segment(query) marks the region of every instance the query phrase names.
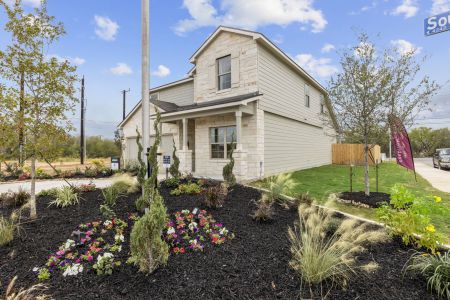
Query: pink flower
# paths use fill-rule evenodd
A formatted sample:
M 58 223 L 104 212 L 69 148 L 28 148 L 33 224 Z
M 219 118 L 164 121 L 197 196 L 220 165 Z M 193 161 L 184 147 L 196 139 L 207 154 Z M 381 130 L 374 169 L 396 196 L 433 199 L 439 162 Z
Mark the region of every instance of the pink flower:
M 91 255 L 90 254 L 87 258 L 88 261 L 91 262 L 93 261 L 93 256 Z
M 65 251 L 63 250 L 59 250 L 59 251 L 55 253 L 59 256 L 63 256 L 65 253 Z

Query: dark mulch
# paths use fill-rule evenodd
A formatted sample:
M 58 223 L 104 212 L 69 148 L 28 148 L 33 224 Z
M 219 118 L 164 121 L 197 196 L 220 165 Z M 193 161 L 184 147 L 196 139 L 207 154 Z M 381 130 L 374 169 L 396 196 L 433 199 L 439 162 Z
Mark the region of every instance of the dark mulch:
M 306 288 L 301 289 L 300 281 L 294 271 L 289 268 L 288 263 L 290 258 L 289 243 L 286 234 L 288 226 L 292 226 L 297 218 L 297 212 L 277 208 L 275 220 L 269 224 L 263 224 L 252 221 L 250 215 L 254 209 L 253 199 L 258 199 L 261 195 L 254 189 L 238 186 L 231 192 L 224 207 L 216 210 L 212 209 L 207 210 L 219 221 L 236 234 L 236 238 L 217 248 L 208 247 L 204 253 L 189 253 L 177 255 L 171 255 L 167 266 L 148 276 L 137 272 L 135 267 L 124 264 L 110 276 L 103 277 L 90 273 L 75 277 L 55 276 L 47 282 L 51 294 L 57 299 L 296 299 L 310 296 Z M 55 207 L 47 208 L 49 199 L 39 199 L 38 206 L 39 220 L 24 225 L 25 233 L 6 247 L 0 248 L 0 280 L 3 284 L 0 293 L 4 293 L 5 283 L 15 275 L 19 275 L 19 286 L 28 286 L 36 282 L 36 277 L 31 271 L 34 266 L 43 266 L 48 255 L 67 239 L 78 224 L 95 220 L 101 218 L 98 208 L 101 201 L 99 191 L 87 193 L 80 205 L 63 209 L 59 209 Z M 410 254 L 410 250 L 397 240 L 387 244 L 370 247 L 368 252 L 359 257 L 363 261 L 374 260 L 380 265 L 380 269 L 370 276 L 360 275 L 354 277 L 346 291 L 337 288 L 332 290 L 329 295 L 330 299 L 433 299 L 427 291 L 425 282 L 419 278 L 402 277 L 402 269 Z M 169 189 L 162 189 L 161 193 L 165 199 L 169 212 L 200 206 L 201 196 L 185 196 L 177 197 L 169 196 Z M 134 201 L 137 195 L 132 195 L 119 200 L 116 209 L 120 218 L 125 218 L 129 212 L 134 211 Z M 127 243 L 121 254 L 126 255 L 130 249 Z M 10 258 L 11 252 L 15 252 L 15 258 Z M 129 238 L 129 230 L 125 235 Z
M 369 197 L 364 194 L 366 193 L 361 191 L 362 192 L 342 192 L 339 196 L 339 198 L 344 200 L 351 201 L 352 204 L 363 204 L 373 208 L 376 208 L 380 206 L 384 202 L 388 202 L 389 204 L 390 199 L 390 195 L 386 193 L 376 192 L 371 192 Z

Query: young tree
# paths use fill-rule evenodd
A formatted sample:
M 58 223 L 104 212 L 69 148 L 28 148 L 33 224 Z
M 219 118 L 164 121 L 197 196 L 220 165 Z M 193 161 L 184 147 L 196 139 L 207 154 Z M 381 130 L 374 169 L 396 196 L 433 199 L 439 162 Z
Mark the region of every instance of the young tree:
M 416 75 L 420 70 L 420 66 L 413 57 L 415 52 L 401 53 L 396 49 L 377 50 L 374 43 L 370 40 L 367 34 L 362 33 L 358 37 L 358 44 L 342 53 L 340 60 L 342 71 L 330 80 L 329 87 L 329 95 L 341 129 L 352 140 L 364 143 L 365 171 L 365 194 L 370 195 L 369 176 L 369 152 L 372 146 L 383 141 L 388 125 L 388 115 L 392 113 L 396 115 L 405 123 L 413 121 L 416 113 L 428 105 L 430 99 L 439 88 L 437 84 L 431 81 L 426 77 L 414 85 L 417 80 Z
M 17 111 L 22 107 L 21 113 L 23 117 L 22 123 L 27 140 L 25 147 L 31 158 L 31 185 L 30 218 L 36 218 L 35 176 L 36 159 L 40 157 L 50 160 L 58 155 L 59 149 L 54 146 L 57 141 L 67 138 L 67 134 L 72 128 L 67 116 L 67 112 L 73 111 L 77 101 L 74 95 L 76 89 L 74 85 L 77 79 L 75 74 L 76 68 L 67 61 L 60 62 L 55 58 L 48 58 L 44 51 L 65 33 L 62 23 L 55 23 L 54 17 L 48 15 L 45 0 L 41 2 L 41 6 L 32 13 L 25 13 L 21 7 L 21 1 L 17 0 L 13 7 L 9 7 L 4 0 L 0 0 L 0 5 L 5 8 L 8 18 L 5 30 L 11 33 L 12 41 L 4 52 L 0 52 L 0 69 L 2 76 L 20 90 L 20 81 L 23 80 L 25 88 L 23 97 L 11 97 L 14 102 L 11 108 Z M 18 94 L 16 88 L 13 93 Z
M 173 162 L 169 169 L 169 171 L 172 177 L 174 178 L 178 178 L 182 175 L 181 174 L 179 170 L 180 161 L 176 154 L 176 149 L 175 142 L 173 139 Z

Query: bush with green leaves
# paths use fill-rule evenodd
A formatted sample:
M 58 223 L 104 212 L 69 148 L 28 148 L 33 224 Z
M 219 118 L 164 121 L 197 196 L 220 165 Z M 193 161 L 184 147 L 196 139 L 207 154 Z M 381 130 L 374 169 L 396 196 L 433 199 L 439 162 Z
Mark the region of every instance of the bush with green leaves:
M 230 156 L 230 160 L 223 168 L 222 174 L 223 176 L 224 181 L 228 186 L 233 187 L 236 183 L 236 178 L 233 172 L 235 161 L 233 156 L 234 150 L 234 144 L 235 146 L 234 142 L 231 147 Z
M 169 188 L 177 188 L 180 184 L 180 179 L 176 177 L 171 177 L 164 181 L 165 186 Z
M 173 179 L 174 178 L 179 179 L 181 175 L 180 171 L 179 170 L 180 161 L 177 155 L 176 154 L 176 149 L 175 142 L 173 139 L 173 150 L 172 157 L 173 161 L 169 169 L 169 172 Z
M 49 189 L 43 190 L 39 192 L 38 196 L 41 197 L 47 197 L 56 198 L 58 190 L 58 188 L 51 188 Z
M 290 249 L 291 255 L 290 265 L 298 274 L 301 279 L 309 285 L 312 294 L 312 285 L 319 285 L 322 287 L 325 282 L 344 287 L 347 285 L 353 275 L 357 275 L 361 271 L 373 271 L 377 266 L 373 263 L 362 263 L 356 259 L 358 254 L 366 250 L 365 245 L 388 241 L 388 236 L 384 229 L 380 229 L 376 230 L 372 229 L 368 223 L 362 223 L 354 219 L 347 219 L 343 220 L 334 232 L 330 233 L 329 227 L 335 222 L 332 211 L 314 206 L 309 206 L 305 204 L 301 204 L 298 209 L 299 219 L 294 228 L 288 228 L 288 235 L 291 245 Z M 314 298 L 313 294 L 310 298 Z
M 114 268 L 120 266 L 122 262 L 114 260 L 114 255 L 111 253 L 107 252 L 102 255 L 100 254 L 97 258 L 97 262 L 93 265 L 93 269 L 94 269 L 97 275 L 112 275 Z
M 268 177 L 264 182 L 262 186 L 268 190 L 268 194 L 271 199 L 278 202 L 283 206 L 288 207 L 290 200 L 283 196 L 291 193 L 297 185 L 295 181 L 292 177 L 292 173 L 281 174 L 274 176 Z
M 3 246 L 8 244 L 14 239 L 14 235 L 19 233 L 20 232 L 19 213 L 16 211 L 14 211 L 9 218 L 4 217 L 0 215 L 0 246 Z
M 428 288 L 435 291 L 440 299 L 450 299 L 450 251 L 443 254 L 432 255 L 425 253 L 417 253 L 412 256 L 407 265 L 404 271 L 422 275 L 427 281 Z
M 189 182 L 191 183 L 183 184 L 179 185 L 176 189 L 174 189 L 169 193 L 172 195 L 178 196 L 182 194 L 189 194 L 187 195 L 200 194 L 202 191 L 202 189 L 200 185 L 194 182 Z
M 64 186 L 66 187 L 59 188 L 56 193 L 56 197 L 54 200 L 50 202 L 50 206 L 54 205 L 60 208 L 62 208 L 70 206 L 77 204 L 79 204 L 80 199 L 78 194 L 73 188 L 69 186 Z
M 442 198 L 437 196 L 431 197 L 417 197 L 403 185 L 396 184 L 391 190 L 391 197 L 390 204 L 386 203 L 376 209 L 377 218 L 386 225 L 393 234 L 401 237 L 405 245 L 413 244 L 418 247 L 423 247 L 428 249 L 434 253 L 439 245 L 444 243 L 445 239 L 442 233 L 438 232 L 432 222 L 431 216 L 444 216 L 450 212 L 448 208 L 445 208 L 442 204 Z
M 215 186 L 210 187 L 206 190 L 202 204 L 210 208 L 217 208 L 222 207 L 224 203 L 228 193 L 228 187 L 224 184 L 220 184 Z
M 167 222 L 167 210 L 163 202 L 163 198 L 155 188 L 154 193 L 153 200 L 150 205 L 149 211 L 136 221 L 132 229 L 130 240 L 130 245 L 131 255 L 128 262 L 138 266 L 141 272 L 151 273 L 160 267 L 166 265 L 169 255 L 169 248 L 167 244 L 162 238 L 162 234 Z
M 27 203 L 30 198 L 30 193 L 29 193 L 21 187 L 20 186 L 17 192 L 12 192 L 4 193 L 0 194 L 0 202 L 1 206 L 6 207 L 20 207 Z

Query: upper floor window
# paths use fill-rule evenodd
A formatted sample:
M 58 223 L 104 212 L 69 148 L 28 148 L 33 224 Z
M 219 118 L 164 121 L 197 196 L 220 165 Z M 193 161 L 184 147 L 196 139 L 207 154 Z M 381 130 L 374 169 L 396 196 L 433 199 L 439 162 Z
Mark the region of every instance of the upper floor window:
M 217 59 L 218 82 L 218 90 L 222 90 L 231 88 L 231 55 L 229 55 L 224 57 Z
M 231 126 L 229 127 L 222 127 L 210 128 L 210 136 L 211 158 L 216 159 L 223 159 L 230 158 L 231 153 L 232 149 L 236 149 L 236 126 Z
M 320 98 L 321 98 L 320 105 L 320 113 L 324 114 L 325 112 L 325 100 L 324 95 L 321 95 Z
M 309 108 L 310 106 L 310 90 L 309 85 L 305 84 L 305 88 L 304 86 L 305 92 L 305 106 Z

